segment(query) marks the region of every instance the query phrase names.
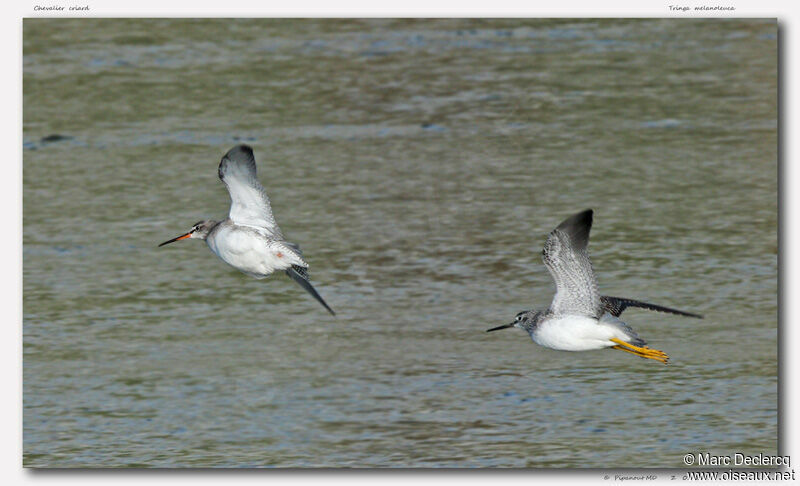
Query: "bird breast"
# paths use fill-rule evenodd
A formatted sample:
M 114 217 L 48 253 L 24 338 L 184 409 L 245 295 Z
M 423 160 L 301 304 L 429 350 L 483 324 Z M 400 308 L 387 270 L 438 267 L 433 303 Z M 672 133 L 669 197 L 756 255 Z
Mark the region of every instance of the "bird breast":
M 294 264 L 304 266 L 305 264 L 296 252 L 281 242 L 270 239 L 254 231 L 232 227 L 225 227 L 214 233 L 206 240 L 210 249 L 224 262 L 241 271 L 257 278 L 263 278 L 277 270 L 283 270 L 289 268 Z
M 531 333 L 532 340 L 542 346 L 557 350 L 570 351 L 584 351 L 607 348 L 615 344 L 609 340 L 614 337 L 628 341 L 628 337 L 618 329 L 594 318 L 577 315 L 564 315 L 545 318 Z

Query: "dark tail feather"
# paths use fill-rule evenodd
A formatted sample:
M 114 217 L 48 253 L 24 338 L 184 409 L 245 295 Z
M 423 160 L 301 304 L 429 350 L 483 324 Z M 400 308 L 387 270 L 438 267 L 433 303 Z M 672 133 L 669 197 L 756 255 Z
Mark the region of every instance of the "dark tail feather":
M 332 310 L 318 293 L 307 279 L 307 275 L 304 268 L 300 267 L 293 267 L 286 270 L 286 274 L 290 277 L 302 287 L 334 316 L 337 314 Z
M 677 315 L 703 319 L 702 315 L 691 313 L 657 305 L 631 299 L 622 298 L 607 296 L 601 296 L 601 300 L 604 310 L 617 317 L 628 307 L 636 307 L 659 312 L 669 313 Z

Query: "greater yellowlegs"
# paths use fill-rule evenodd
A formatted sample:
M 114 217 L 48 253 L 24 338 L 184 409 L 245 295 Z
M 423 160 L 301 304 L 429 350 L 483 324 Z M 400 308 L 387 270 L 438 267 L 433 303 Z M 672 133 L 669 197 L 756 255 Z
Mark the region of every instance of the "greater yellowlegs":
M 543 261 L 556 283 L 556 293 L 548 309 L 543 311 L 531 310 L 518 313 L 514 322 L 487 330 L 487 332 L 514 327 L 521 328 L 528 332 L 535 343 L 552 349 L 568 351 L 583 351 L 607 348 L 622 350 L 644 358 L 654 359 L 666 364 L 669 359 L 666 353 L 646 346 L 646 342 L 628 325 L 618 318 L 627 307 L 636 307 L 690 317 L 702 318 L 702 316 L 636 300 L 600 295 L 594 271 L 588 253 L 588 242 L 592 221 L 593 211 L 588 209 L 566 219 L 549 234 L 543 250 Z

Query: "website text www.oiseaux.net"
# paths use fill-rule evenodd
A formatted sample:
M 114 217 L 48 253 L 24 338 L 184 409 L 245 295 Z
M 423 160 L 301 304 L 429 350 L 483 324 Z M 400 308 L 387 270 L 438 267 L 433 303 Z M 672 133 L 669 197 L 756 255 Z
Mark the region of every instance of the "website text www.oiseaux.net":
M 795 472 L 793 469 L 788 471 L 736 471 L 732 470 L 724 471 L 691 471 L 684 473 L 683 480 L 718 480 L 725 481 L 748 480 L 766 480 L 791 481 L 795 481 Z

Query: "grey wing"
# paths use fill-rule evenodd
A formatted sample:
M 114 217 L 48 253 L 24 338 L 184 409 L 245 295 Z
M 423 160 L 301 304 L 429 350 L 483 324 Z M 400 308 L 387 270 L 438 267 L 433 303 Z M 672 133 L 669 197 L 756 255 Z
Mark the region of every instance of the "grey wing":
M 687 312 L 666 307 L 648 303 L 632 299 L 614 297 L 610 296 L 601 296 L 601 300 L 605 311 L 618 318 L 623 311 L 629 307 L 636 307 L 658 312 L 669 313 L 688 317 L 699 318 L 703 318 L 702 315 Z
M 229 218 L 236 224 L 266 229 L 271 235 L 283 237 L 277 225 L 273 216 L 269 200 L 263 187 L 257 178 L 255 160 L 252 148 L 246 145 L 242 144 L 234 147 L 224 155 L 219 165 L 218 174 L 221 181 L 227 186 L 231 199 Z
M 554 279 L 556 286 L 556 293 L 549 309 L 556 314 L 576 314 L 599 318 L 602 313 L 602 306 L 595 275 L 588 254 L 588 242 L 592 219 L 592 210 L 586 210 L 567 219 L 549 234 L 543 250 L 543 261 Z

